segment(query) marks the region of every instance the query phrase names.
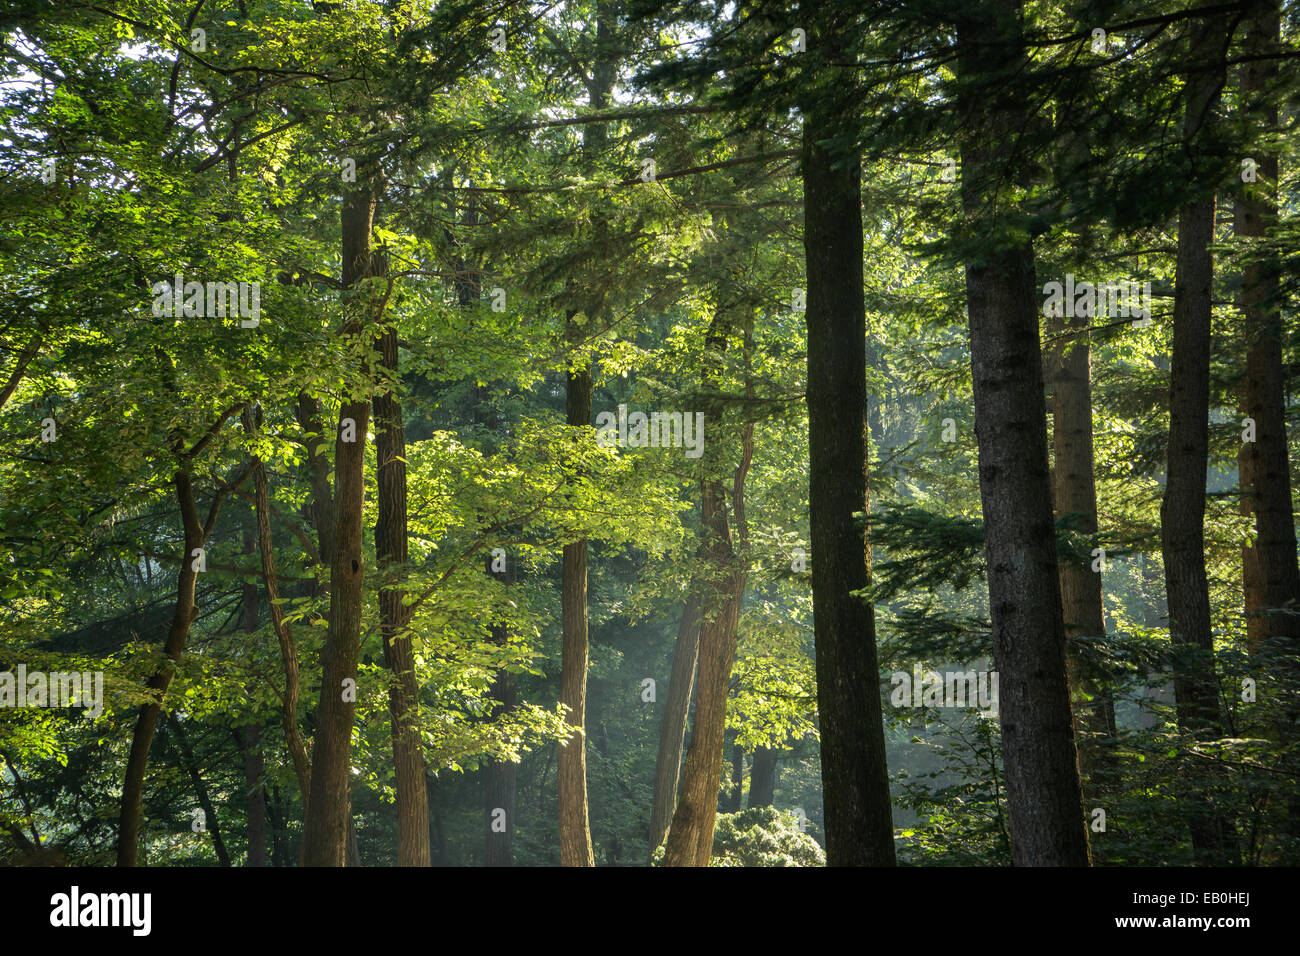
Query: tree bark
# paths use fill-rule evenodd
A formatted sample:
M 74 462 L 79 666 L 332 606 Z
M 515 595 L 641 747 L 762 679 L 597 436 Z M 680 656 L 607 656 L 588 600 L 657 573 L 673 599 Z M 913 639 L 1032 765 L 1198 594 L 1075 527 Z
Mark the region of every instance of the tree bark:
M 0 409 L 2 409 L 22 381 L 27 368 L 39 352 L 46 339 L 46 329 L 43 322 L 40 330 L 32 335 L 27 344 L 19 354 L 14 367 L 4 385 L 0 390 Z
M 1242 444 L 1238 456 L 1242 514 L 1255 517 L 1255 542 L 1243 547 L 1243 570 L 1248 643 L 1253 657 L 1271 650 L 1274 670 L 1294 681 L 1300 652 L 1300 573 L 1296 558 L 1296 542 L 1285 416 L 1287 400 L 1283 360 L 1280 265 L 1275 254 L 1253 258 L 1245 267 L 1240 301 L 1248 344 L 1246 372 L 1240 391 L 1240 412 L 1255 422 L 1256 441 Z M 1238 236 L 1263 244 L 1276 239 L 1278 164 L 1277 154 L 1265 153 L 1258 159 L 1257 183 L 1238 201 L 1235 212 L 1235 231 Z M 1264 58 L 1243 63 L 1241 85 L 1244 108 L 1252 114 L 1262 132 L 1276 133 L 1279 113 L 1268 94 L 1277 72 L 1273 62 Z M 1276 0 L 1263 0 L 1252 7 L 1244 46 L 1249 53 L 1267 56 L 1277 50 L 1280 38 L 1280 16 Z M 1278 732 L 1281 743 L 1295 745 L 1300 716 L 1294 706 L 1287 708 Z M 1300 795 L 1290 795 L 1288 829 L 1292 836 L 1300 834 Z
M 560 702 L 568 709 L 565 720 L 573 730 L 558 745 L 557 766 L 559 837 L 562 866 L 595 866 L 589 825 L 586 778 L 585 725 L 588 659 L 587 579 L 587 541 L 583 539 L 564 546 L 562 561 L 562 652 Z M 568 426 L 587 428 L 591 421 L 593 382 L 589 368 L 584 366 L 567 375 L 566 422 Z M 569 316 L 567 323 L 568 338 L 572 342 L 582 337 Z
M 565 546 L 562 557 L 562 628 L 561 701 L 568 709 L 565 720 L 574 730 L 558 744 L 557 769 L 557 804 L 561 861 L 563 866 L 594 866 L 587 797 L 585 717 L 588 659 L 587 568 L 587 541 L 582 539 Z M 613 11 L 604 0 L 596 5 L 596 48 L 590 76 L 584 78 L 593 110 L 605 108 L 616 77 L 616 64 L 611 43 Z M 584 362 L 567 374 L 566 425 L 587 428 L 591 423 L 593 381 L 589 365 Z M 582 151 L 588 160 L 603 153 L 607 139 L 607 128 L 600 123 L 584 126 Z M 574 322 L 574 311 L 566 315 L 566 338 L 571 347 L 578 347 L 585 335 Z M 602 223 L 596 225 L 598 236 L 603 230 Z
M 136 721 L 125 775 L 119 824 L 116 865 L 121 866 L 136 866 L 145 771 L 163 700 L 181 658 L 191 625 L 198 612 L 195 596 L 197 573 L 193 568 L 192 550 L 203 547 L 207 534 L 198 514 L 188 460 L 183 459 L 173 479 L 184 530 L 184 551 L 178 575 L 176 605 L 164 646 L 164 661 L 146 684 L 154 699 L 142 707 Z
M 285 687 L 281 699 L 281 722 L 287 747 L 293 764 L 305 813 L 310 794 L 311 766 L 298 722 L 298 709 L 300 686 L 299 662 L 296 642 L 290 628 L 284 621 L 272 544 L 269 491 L 265 470 L 260 460 L 254 458 L 252 471 L 259 551 L 263 583 L 267 595 L 272 627 L 278 642 L 285 674 Z M 256 414 L 250 407 L 242 414 L 242 424 L 250 438 L 256 434 L 259 427 Z
M 264 763 L 261 745 L 261 728 L 255 724 L 249 724 L 241 728 L 240 742 L 244 757 L 247 824 L 247 848 L 246 867 L 265 867 L 267 863 L 267 846 L 266 835 L 267 825 L 266 796 L 264 782 Z
M 1024 63 L 1019 0 L 1001 0 L 964 13 L 958 27 L 958 61 L 962 84 L 958 104 L 966 136 L 962 148 L 962 198 L 971 231 L 984 234 L 986 254 L 967 262 L 966 273 L 978 457 L 994 654 L 1000 682 L 1000 705 L 1009 827 L 1014 865 L 1087 866 L 1090 862 L 1072 724 L 1043 398 L 1043 373 L 1033 252 L 1029 240 L 1003 234 L 1001 222 L 985 220 L 989 192 L 1018 174 L 1008 163 L 1007 146 L 1030 121 L 1029 110 L 1012 72 Z
M 746 566 L 733 545 L 724 484 L 706 472 L 701 481 L 703 550 L 711 577 L 707 585 L 715 596 L 713 607 L 702 613 L 698 651 L 698 679 L 694 722 L 683 773 L 682 793 L 670 824 L 663 865 L 707 867 L 710 863 L 721 779 L 727 698 L 737 642 L 739 614 L 747 578 Z M 752 458 L 752 422 L 745 427 L 741 462 L 734 473 L 732 495 L 742 555 L 747 545 L 747 531 L 744 521 L 744 484 Z M 706 338 L 706 354 L 720 356 L 726 347 L 732 324 L 725 316 L 726 306 L 720 306 Z M 720 386 L 721 370 L 706 362 L 703 384 L 706 393 Z M 716 443 L 704 451 L 705 468 L 715 467 L 718 455 Z M 748 367 L 751 338 L 747 324 L 745 354 Z M 720 423 L 721 415 L 707 416 Z
M 778 752 L 775 748 L 758 747 L 753 754 L 750 776 L 750 787 L 747 805 L 749 809 L 771 806 L 774 801 L 774 794 L 777 777 L 777 762 Z
M 420 725 L 419 693 L 410 629 L 411 609 L 405 605 L 401 583 L 408 558 L 406 454 L 402 409 L 392 388 L 383 390 L 374 397 L 378 493 L 378 521 L 375 534 L 377 558 L 384 583 L 378 595 L 385 663 L 391 672 L 388 696 L 396 786 L 398 826 L 398 866 L 430 866 L 426 768 Z M 381 367 L 398 381 L 398 349 L 396 329 L 388 326 L 378 340 Z
M 699 582 L 692 581 L 679 625 L 661 724 L 653 790 L 649 850 L 651 855 L 663 843 L 675 810 L 686 724 L 694 685 L 700 632 L 701 601 L 698 594 Z
M 1175 709 L 1180 730 L 1200 740 L 1222 737 L 1223 727 L 1214 659 L 1212 628 L 1203 531 L 1207 485 L 1213 262 L 1210 246 L 1214 237 L 1215 203 L 1213 195 L 1185 203 L 1179 213 L 1170 387 L 1170 415 L 1165 490 L 1161 508 L 1162 544 L 1174 665 Z M 1200 861 L 1222 863 L 1236 860 L 1236 836 L 1230 822 L 1199 797 L 1188 819 L 1194 852 Z M 1195 142 L 1220 96 L 1224 73 L 1203 69 L 1189 74 L 1183 135 L 1186 144 Z M 1194 27 L 1189 43 L 1189 59 L 1196 61 L 1222 39 L 1222 24 L 1211 20 Z
M 1241 412 L 1256 423 L 1256 441 L 1243 443 L 1238 455 L 1243 514 L 1254 517 L 1256 537 L 1253 547 L 1244 547 L 1244 565 L 1255 572 L 1247 577 L 1246 611 L 1252 651 L 1258 653 L 1269 638 L 1281 638 L 1295 650 L 1300 643 L 1296 613 L 1300 605 L 1300 569 L 1297 559 L 1285 416 L 1286 382 L 1283 366 L 1280 271 L 1276 256 L 1257 256 L 1245 266 L 1240 301 L 1248 342 L 1246 373 L 1241 386 Z M 1257 181 L 1236 204 L 1234 225 L 1237 236 L 1266 242 L 1277 230 L 1276 192 L 1279 167 L 1277 155 L 1265 152 L 1258 157 Z M 1253 101 L 1272 85 L 1277 68 L 1271 60 L 1263 59 L 1242 65 L 1242 96 L 1263 131 L 1277 131 L 1279 110 Z M 1254 6 L 1245 43 L 1252 52 L 1265 55 L 1275 50 L 1279 40 L 1279 15 L 1276 3 L 1266 0 Z M 1264 610 L 1289 607 L 1292 613 L 1266 615 Z
M 815 113 L 805 117 L 802 160 L 805 212 L 804 243 L 807 275 L 808 393 L 810 463 L 809 498 L 812 590 L 827 860 L 829 866 L 890 866 L 895 858 L 873 607 L 854 593 L 868 586 L 867 545 L 852 516 L 867 509 L 866 327 L 863 294 L 863 243 L 859 160 L 848 156 L 838 164 L 823 142 L 843 131 L 832 120 Z
M 355 692 L 359 651 L 364 577 L 363 518 L 365 493 L 364 462 L 370 403 L 366 397 L 348 399 L 342 404 L 335 446 L 335 526 L 330 581 L 330 617 L 322 659 L 322 682 L 312 759 L 312 780 L 304 827 L 302 862 L 304 866 L 342 866 L 346 865 L 350 814 L 350 745 L 355 716 Z M 371 183 L 366 189 L 345 194 L 342 213 L 343 285 L 350 289 L 375 272 L 369 242 L 375 205 Z M 358 342 L 363 324 L 355 314 L 344 327 L 349 341 Z M 345 441 L 344 423 L 350 419 L 355 427 L 355 441 Z
M 1054 467 L 1052 474 L 1056 520 L 1070 518 L 1074 529 L 1092 538 L 1098 531 L 1092 422 L 1089 317 L 1079 316 L 1065 322 L 1053 323 L 1062 336 L 1051 353 Z M 1114 699 L 1101 674 L 1088 666 L 1073 645 L 1078 639 L 1105 637 L 1101 573 L 1093 571 L 1091 564 L 1066 563 L 1060 565 L 1059 573 L 1066 644 L 1067 672 L 1074 701 L 1072 712 L 1080 772 L 1085 791 L 1095 782 L 1092 774 L 1112 771 L 1114 763 L 1106 759 L 1107 741 L 1115 739 Z
M 716 597 L 713 608 L 703 614 L 699 642 L 698 679 L 694 722 L 683 773 L 682 792 L 667 835 L 664 866 L 709 866 L 721 781 L 726 701 L 735 649 L 740 600 L 744 587 L 744 571 L 735 565 L 721 482 L 705 479 L 703 493 L 703 518 L 707 554 L 713 568 L 722 570 L 713 586 Z

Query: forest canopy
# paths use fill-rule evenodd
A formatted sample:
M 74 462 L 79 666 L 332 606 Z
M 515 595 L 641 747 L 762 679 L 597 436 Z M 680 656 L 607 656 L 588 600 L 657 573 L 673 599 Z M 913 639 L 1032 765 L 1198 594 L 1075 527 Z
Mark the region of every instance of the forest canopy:
M 745 0 L 9 0 L 0 9 L 0 862 L 17 866 L 1292 866 L 1300 862 L 1300 574 L 1295 533 L 1300 187 L 1300 6 L 1279 0 L 909 0 L 903 3 Z

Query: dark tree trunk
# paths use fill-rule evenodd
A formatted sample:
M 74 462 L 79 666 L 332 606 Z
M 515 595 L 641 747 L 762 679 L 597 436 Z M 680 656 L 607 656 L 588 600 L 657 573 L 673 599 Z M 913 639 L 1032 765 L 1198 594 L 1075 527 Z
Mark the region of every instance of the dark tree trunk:
M 264 781 L 264 763 L 261 742 L 261 728 L 253 723 L 241 728 L 241 747 L 244 757 L 247 824 L 247 852 L 246 865 L 250 867 L 265 867 L 267 863 L 267 849 L 266 832 L 267 826 L 266 795 Z
M 758 747 L 753 754 L 750 776 L 750 787 L 747 806 L 751 809 L 770 806 L 774 803 L 774 795 L 777 776 L 777 762 L 778 752 L 775 748 Z
M 852 516 L 867 509 L 866 330 L 862 280 L 863 248 L 859 160 L 846 156 L 838 164 L 823 142 L 844 131 L 817 113 L 805 117 L 802 162 L 805 210 L 804 241 L 807 277 L 808 385 L 810 468 L 809 498 L 812 587 L 827 861 L 830 866 L 882 866 L 896 863 L 886 759 L 873 607 L 854 593 L 868 585 L 867 545 Z
M 675 810 L 686 724 L 694 684 L 699 642 L 701 607 L 698 594 L 699 582 L 692 581 L 679 625 L 661 724 L 653 790 L 649 848 L 651 855 L 663 842 Z
M 1214 238 L 1215 202 L 1212 196 L 1183 204 L 1179 214 L 1170 388 L 1170 417 L 1165 490 L 1161 508 L 1162 544 L 1174 662 L 1174 691 L 1178 724 L 1181 731 L 1199 739 L 1222 737 L 1223 727 L 1214 659 L 1212 628 L 1203 531 L 1207 485 L 1213 262 L 1210 246 Z M 1194 852 L 1202 862 L 1236 862 L 1236 837 L 1230 822 L 1199 797 L 1188 816 Z M 1219 99 L 1224 73 L 1202 68 L 1189 74 L 1183 134 L 1186 144 L 1194 144 Z M 1222 24 L 1211 20 L 1194 27 L 1188 46 L 1191 61 L 1207 55 L 1222 38 Z
M 392 390 L 385 390 L 374 396 L 378 492 L 378 521 L 376 529 L 376 555 L 383 580 L 379 598 L 385 664 L 391 672 L 388 697 L 396 787 L 398 826 L 398 866 L 430 866 L 426 768 L 420 726 L 419 693 L 410 631 L 411 609 L 405 605 L 402 581 L 408 556 L 406 454 L 402 408 Z M 377 343 L 382 366 L 396 383 L 399 371 L 396 329 L 387 327 Z
M 1090 862 L 1072 724 L 1043 398 L 1044 390 L 1033 251 L 1027 240 L 1004 235 L 1001 222 L 984 220 L 990 192 L 1018 174 L 1008 163 L 1007 147 L 1030 122 L 1029 106 L 1013 75 L 1025 60 L 1019 30 L 1019 0 L 1003 0 L 964 12 L 958 29 L 959 71 L 963 83 L 958 101 L 967 140 L 962 145 L 962 197 L 971 231 L 984 236 L 986 253 L 966 264 L 976 429 L 994 653 L 1000 681 L 1000 704 L 1009 826 L 1014 865 L 1087 866 Z
M 1248 636 L 1252 654 L 1259 654 L 1270 641 L 1272 653 L 1282 652 L 1281 671 L 1294 671 L 1300 649 L 1300 568 L 1297 564 L 1285 416 L 1287 400 L 1283 361 L 1280 265 L 1276 256 L 1256 257 L 1245 267 L 1240 302 L 1247 338 L 1247 366 L 1240 393 L 1241 413 L 1256 423 L 1256 442 L 1242 444 L 1238 455 L 1242 514 L 1255 517 L 1255 545 L 1242 547 Z M 1277 233 L 1278 158 L 1267 152 L 1258 159 L 1257 182 L 1236 205 L 1235 232 L 1249 241 L 1266 242 Z M 1275 133 L 1278 128 L 1278 110 L 1268 96 L 1277 68 L 1269 58 L 1244 62 L 1241 86 L 1245 109 L 1253 114 L 1261 131 Z M 1244 44 L 1251 54 L 1266 56 L 1275 52 L 1280 40 L 1280 19 L 1276 0 L 1263 0 L 1253 7 Z M 1300 718 L 1294 706 L 1286 712 L 1279 736 L 1283 744 L 1295 744 Z M 1293 836 L 1300 834 L 1300 795 L 1291 795 L 1289 830 Z
M 1241 412 L 1256 422 L 1256 441 L 1242 444 L 1239 454 L 1243 513 L 1255 517 L 1256 539 L 1253 547 L 1245 548 L 1256 571 L 1254 585 L 1247 593 L 1247 615 L 1254 651 L 1268 638 L 1286 638 L 1293 649 L 1298 642 L 1295 613 L 1264 615 L 1264 610 L 1300 605 L 1300 568 L 1297 563 L 1285 417 L 1286 379 L 1283 368 L 1280 271 L 1276 257 L 1262 259 L 1258 254 L 1245 266 L 1240 303 L 1248 339 L 1247 369 L 1241 388 Z M 1235 234 L 1252 240 L 1267 240 L 1277 228 L 1276 186 L 1278 177 L 1278 156 L 1264 153 L 1258 157 L 1257 181 L 1236 205 Z M 1253 52 L 1265 54 L 1277 46 L 1280 16 L 1273 2 L 1258 3 L 1246 39 Z M 1277 68 L 1266 58 L 1242 66 L 1242 95 L 1251 101 L 1270 86 Z M 1263 130 L 1277 130 L 1277 107 L 1248 103 Z
M 350 815 L 350 745 L 355 716 L 355 694 L 361 626 L 364 573 L 363 520 L 365 492 L 364 471 L 365 447 L 370 408 L 368 397 L 350 398 L 342 404 L 335 446 L 335 521 L 330 583 L 330 617 L 322 659 L 322 681 L 312 759 L 312 780 L 304 828 L 302 862 L 305 866 L 346 866 Z M 370 188 L 345 195 L 342 213 L 343 285 L 350 289 L 375 272 L 369 245 L 375 202 Z M 354 312 L 344 329 L 351 341 L 359 341 L 363 322 Z M 345 441 L 344 422 L 350 419 L 355 427 L 354 441 Z M 367 308 L 354 302 L 352 309 Z

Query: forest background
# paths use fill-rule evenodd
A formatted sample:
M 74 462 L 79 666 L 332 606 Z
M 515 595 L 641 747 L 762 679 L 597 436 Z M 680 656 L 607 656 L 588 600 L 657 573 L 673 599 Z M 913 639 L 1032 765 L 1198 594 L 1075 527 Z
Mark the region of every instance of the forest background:
M 17 1 L 0 8 L 0 855 L 23 865 L 1169 865 L 1294 865 L 1300 858 L 1300 583 L 1294 525 L 1296 403 L 1297 5 L 1266 0 L 1211 4 L 936 0 L 896 3 L 177 0 Z M 102 674 L 102 708 L 53 705 L 53 686 L 16 685 L 24 674 Z M 997 673 L 996 707 L 933 692 L 935 675 Z M 697 426 L 698 449 L 666 424 L 639 442 L 637 413 Z

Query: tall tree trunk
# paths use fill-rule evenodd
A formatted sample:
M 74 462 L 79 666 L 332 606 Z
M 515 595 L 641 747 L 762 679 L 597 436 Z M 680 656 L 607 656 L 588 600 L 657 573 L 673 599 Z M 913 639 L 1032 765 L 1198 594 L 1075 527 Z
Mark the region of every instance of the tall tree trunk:
M 1247 371 L 1241 385 L 1241 412 L 1256 423 L 1256 441 L 1242 443 L 1239 453 L 1243 514 L 1255 516 L 1256 541 L 1245 550 L 1256 570 L 1254 587 L 1247 590 L 1247 619 L 1255 652 L 1268 638 L 1289 638 L 1293 647 L 1297 642 L 1296 614 L 1263 615 L 1264 609 L 1300 606 L 1300 567 L 1297 563 L 1285 417 L 1285 375 L 1283 369 L 1280 272 L 1276 257 L 1263 258 L 1258 252 L 1245 268 L 1240 303 L 1248 339 Z M 1234 225 L 1237 236 L 1253 240 L 1270 240 L 1277 227 L 1277 209 L 1275 195 L 1279 166 L 1276 154 L 1259 155 L 1256 182 L 1236 204 Z M 1271 84 L 1277 68 L 1271 61 L 1263 59 L 1242 64 L 1242 93 L 1265 132 L 1277 130 L 1278 108 L 1253 102 Z M 1276 4 L 1267 0 L 1256 5 L 1247 33 L 1247 44 L 1253 53 L 1267 55 L 1279 42 L 1279 15 Z
M 1002 235 L 1002 223 L 983 220 L 990 192 L 1016 176 L 1008 167 L 1006 147 L 1030 121 L 1027 103 L 1014 76 L 1024 63 L 1019 0 L 1001 0 L 964 12 L 958 28 L 959 104 L 966 138 L 962 146 L 962 199 L 972 232 L 985 234 L 987 253 L 965 265 L 976 424 L 994 654 L 1000 682 L 1000 710 L 1010 835 L 1014 865 L 1087 866 L 1090 862 L 1072 724 L 1043 398 L 1043 378 L 1033 251 L 1028 240 Z
M 649 846 L 650 855 L 663 843 L 675 810 L 686 724 L 694 685 L 700 633 L 701 602 L 698 592 L 700 582 L 692 580 L 678 629 L 660 731 L 653 790 Z
M 1054 449 L 1053 496 L 1057 520 L 1071 516 L 1074 528 L 1083 535 L 1093 536 L 1098 531 L 1092 423 L 1089 317 L 1081 315 L 1069 321 L 1052 323 L 1060 336 L 1047 365 L 1052 371 L 1053 445 Z M 1077 639 L 1105 637 L 1101 574 L 1092 570 L 1092 565 L 1069 562 L 1061 564 L 1059 572 L 1066 643 L 1067 670 L 1074 699 L 1073 717 L 1080 772 L 1086 790 L 1094 782 L 1093 773 L 1107 774 L 1114 766 L 1107 758 L 1107 741 L 1113 740 L 1116 731 L 1113 695 L 1103 682 L 1105 677 L 1087 665 L 1073 644 Z
M 285 674 L 285 687 L 281 699 L 281 724 L 305 810 L 310 794 L 311 766 L 298 722 L 298 707 L 300 687 L 299 661 L 296 642 L 290 628 L 284 619 L 274 558 L 270 517 L 269 489 L 264 466 L 254 457 L 252 471 L 258 542 L 263 583 L 267 595 L 272 627 L 277 639 Z M 251 438 L 257 434 L 259 427 L 258 414 L 250 407 L 243 412 L 242 425 Z
M 560 701 L 568 708 L 565 719 L 572 729 L 569 736 L 558 744 L 557 766 L 559 837 L 562 866 L 595 866 L 588 817 L 585 748 L 585 718 L 588 662 L 587 577 L 587 541 L 583 539 L 564 546 L 562 562 L 562 655 Z M 592 375 L 586 366 L 568 374 L 566 425 L 585 428 L 590 425 L 592 406 Z M 570 342 L 580 339 L 581 333 L 573 326 L 571 314 L 567 323 Z
M 694 721 L 683 772 L 682 792 L 669 829 L 665 851 L 664 866 L 709 866 L 721 781 L 726 701 L 735 649 L 740 600 L 744 587 L 744 573 L 734 562 L 725 499 L 720 481 L 704 480 L 703 517 L 707 553 L 712 567 L 721 570 L 709 587 L 715 598 L 711 608 L 703 613 L 699 642 L 698 678 Z
M 1210 246 L 1214 238 L 1215 202 L 1212 196 L 1184 203 L 1179 213 L 1170 391 L 1170 415 L 1165 492 L 1161 508 L 1162 545 L 1175 669 L 1174 681 L 1175 705 L 1179 729 L 1201 740 L 1222 736 L 1223 728 L 1215 666 L 1203 529 L 1207 484 L 1213 261 Z M 1206 69 L 1197 58 L 1208 55 L 1215 43 L 1222 42 L 1222 24 L 1211 20 L 1194 27 L 1189 43 L 1189 58 L 1201 67 L 1189 73 L 1183 134 L 1185 144 L 1196 142 L 1217 102 L 1223 85 L 1223 72 Z M 1212 809 L 1206 800 L 1198 799 L 1188 819 L 1194 851 L 1201 861 L 1222 863 L 1236 860 L 1236 839 L 1230 822 Z
M 264 781 L 264 763 L 261 745 L 261 728 L 255 724 L 249 724 L 241 728 L 240 741 L 244 759 L 247 824 L 247 850 L 246 867 L 265 867 L 267 863 L 267 847 L 266 836 L 267 826 L 266 795 Z
M 312 780 L 304 827 L 302 864 L 306 866 L 342 866 L 346 865 L 350 814 L 350 746 L 355 717 L 355 697 L 361 625 L 364 574 L 363 519 L 365 493 L 364 470 L 365 448 L 370 406 L 367 396 L 349 398 L 342 403 L 335 447 L 335 522 L 330 584 L 330 616 L 322 660 L 322 682 L 312 759 Z M 342 211 L 343 285 L 349 289 L 375 272 L 369 243 L 375 204 L 372 182 L 365 189 L 345 194 Z M 360 344 L 362 320 L 354 311 L 344 329 L 350 341 Z M 350 421 L 355 430 L 351 435 L 344 429 Z M 354 302 L 351 309 L 366 308 Z M 356 361 L 366 362 L 363 353 Z
M 1300 571 L 1296 559 L 1296 542 L 1286 429 L 1286 380 L 1283 364 L 1280 267 L 1276 255 L 1255 258 L 1245 266 L 1240 300 L 1249 350 L 1240 395 L 1241 413 L 1255 422 L 1256 441 L 1241 444 L 1238 458 L 1242 514 L 1255 517 L 1255 543 L 1242 549 L 1248 639 L 1252 654 L 1259 654 L 1271 640 L 1280 643 L 1268 649 L 1283 656 L 1271 665 L 1278 676 L 1294 679 L 1300 643 Z M 1276 133 L 1279 113 L 1269 94 L 1277 68 L 1267 56 L 1277 50 L 1280 38 L 1280 16 L 1276 0 L 1262 0 L 1253 6 L 1247 28 L 1245 50 L 1262 58 L 1243 63 L 1241 85 L 1244 108 L 1254 115 L 1262 133 Z M 1236 204 L 1235 233 L 1251 242 L 1276 241 L 1278 157 L 1267 152 L 1258 159 L 1257 181 Z M 1300 715 L 1290 706 L 1284 715 L 1279 737 L 1283 744 L 1295 744 Z M 1300 835 L 1300 794 L 1289 799 L 1289 829 L 1292 836 Z
M 163 700 L 182 655 L 191 625 L 198 612 L 195 596 L 197 574 L 191 552 L 204 546 L 206 534 L 197 510 L 188 460 L 183 460 L 173 478 L 184 529 L 184 548 L 178 576 L 176 605 L 163 649 L 165 660 L 152 676 L 147 686 L 154 699 L 141 707 L 134 729 L 125 775 L 119 824 L 116 865 L 134 867 L 137 863 L 145 770 Z
M 807 281 L 808 389 L 810 475 L 809 494 L 812 592 L 827 860 L 829 866 L 878 866 L 895 864 L 894 845 L 873 608 L 855 593 L 868 586 L 867 545 L 852 516 L 867 509 L 866 328 L 863 293 L 863 243 L 859 160 L 847 156 L 838 163 L 824 143 L 843 132 L 833 118 L 815 112 L 805 117 L 803 137 L 804 239 Z
M 385 663 L 391 672 L 388 696 L 396 786 L 396 802 L 398 821 L 398 866 L 428 867 L 430 860 L 426 767 L 420 728 L 419 693 L 410 631 L 411 609 L 405 605 L 402 583 L 408 558 L 406 455 L 402 409 L 393 389 L 387 389 L 374 396 L 378 492 L 378 521 L 376 529 L 376 555 L 384 581 L 379 597 Z M 381 367 L 398 381 L 398 349 L 396 329 L 388 326 L 378 340 Z
M 760 746 L 754 752 L 751 765 L 749 794 L 747 805 L 749 809 L 771 806 L 774 801 L 774 794 L 777 776 L 777 767 L 778 749 Z
M 668 832 L 663 865 L 707 867 L 710 863 L 721 779 L 727 697 L 736 648 L 739 614 L 747 577 L 744 559 L 747 533 L 744 523 L 744 484 L 752 458 L 752 424 L 745 426 L 742 458 L 733 478 L 732 500 L 735 506 L 742 556 L 738 558 L 732 539 L 727 505 L 728 497 L 723 483 L 710 475 L 719 457 L 716 442 L 704 451 L 705 473 L 701 480 L 703 550 L 709 569 L 708 594 L 715 596 L 712 606 L 702 613 L 698 651 L 698 679 L 694 722 L 683 773 L 682 792 Z M 720 356 L 726 347 L 732 325 L 724 315 L 729 306 L 720 306 L 706 338 L 706 354 Z M 721 386 L 721 369 L 711 367 L 707 359 L 703 381 L 704 394 Z M 746 364 L 750 349 L 750 332 L 746 325 Z M 721 424 L 721 414 L 706 416 Z
M 564 546 L 562 558 L 562 626 L 561 703 L 567 707 L 566 721 L 574 730 L 558 744 L 557 769 L 557 805 L 561 861 L 563 866 L 595 866 L 588 816 L 585 721 L 588 656 L 587 573 L 587 540 L 582 539 Z M 596 4 L 596 48 L 590 77 L 584 77 L 592 109 L 599 111 L 606 106 L 617 74 L 612 43 L 613 11 L 609 3 L 601 1 Z M 589 365 L 585 361 L 567 374 L 566 425 L 587 428 L 591 423 L 593 381 Z M 588 161 L 605 150 L 607 135 L 605 124 L 588 124 L 583 131 L 583 152 Z M 583 329 L 574 323 L 574 311 L 566 316 L 566 340 L 575 348 L 586 338 Z M 604 230 L 597 223 L 598 236 Z

